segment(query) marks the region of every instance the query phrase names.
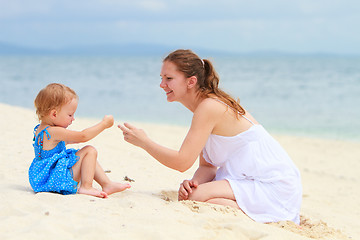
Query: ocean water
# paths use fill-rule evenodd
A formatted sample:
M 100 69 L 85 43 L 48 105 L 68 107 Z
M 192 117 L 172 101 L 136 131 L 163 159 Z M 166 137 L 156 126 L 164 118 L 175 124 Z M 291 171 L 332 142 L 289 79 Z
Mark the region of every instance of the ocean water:
M 264 126 L 272 133 L 360 141 L 360 57 L 330 56 L 261 56 L 242 56 L 234 57 L 215 56 L 211 58 L 220 77 L 220 87 L 235 97 L 240 99 L 241 104 Z M 85 56 L 0 56 L 0 102 L 34 109 L 33 100 L 40 89 L 52 82 L 58 82 L 68 85 L 78 93 L 80 100 L 76 116 L 100 118 L 106 114 L 113 114 L 117 121 L 142 121 L 181 125 L 189 125 L 193 114 L 179 103 L 167 103 L 164 91 L 159 87 L 162 56 L 145 57 Z

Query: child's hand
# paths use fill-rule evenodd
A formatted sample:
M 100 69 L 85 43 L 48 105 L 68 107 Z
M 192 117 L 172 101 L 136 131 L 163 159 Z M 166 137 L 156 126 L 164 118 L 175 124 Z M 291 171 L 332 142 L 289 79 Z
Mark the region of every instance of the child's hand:
M 105 128 L 111 128 L 109 127 L 113 126 L 114 123 L 114 119 L 112 115 L 105 115 L 102 121 L 105 123 Z
M 198 186 L 198 182 L 193 180 L 184 180 L 180 185 L 180 187 L 178 193 L 178 200 L 187 200 L 189 198 L 189 194 L 190 194 L 194 191 L 191 189 L 199 187 Z

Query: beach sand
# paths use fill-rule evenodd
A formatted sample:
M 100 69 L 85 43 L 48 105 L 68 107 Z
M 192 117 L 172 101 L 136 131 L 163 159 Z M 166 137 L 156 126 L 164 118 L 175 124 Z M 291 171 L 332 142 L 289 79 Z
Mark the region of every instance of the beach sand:
M 86 144 L 74 145 L 74 149 L 89 144 L 97 148 L 99 161 L 112 180 L 125 182 L 124 177 L 133 180 L 131 189 L 111 195 L 106 200 L 80 194 L 64 196 L 52 193 L 33 193 L 28 181 L 28 168 L 34 156 L 32 145 L 32 131 L 37 122 L 34 110 L 0 104 L 1 117 L 0 122 L 1 133 L 0 142 L 0 194 L 0 239 L 136 239 L 235 239 L 239 240 L 320 239 L 360 239 L 360 187 L 360 143 L 289 136 L 274 136 L 282 144 L 299 168 L 302 176 L 303 188 L 303 198 L 300 227 L 290 222 L 263 224 L 254 222 L 240 211 L 227 207 L 190 201 L 177 202 L 177 191 L 181 180 L 191 178 L 197 167 L 197 163 L 185 173 L 176 172 L 160 164 L 143 150 L 127 143 L 123 140 L 121 131 L 115 126 L 123 120 L 117 119 L 115 125 Z M 156 141 L 171 148 L 178 149 L 187 131 L 186 127 L 140 123 L 133 123 L 138 127 L 142 128 Z M 81 130 L 97 122 L 98 120 L 77 118 L 70 129 Z

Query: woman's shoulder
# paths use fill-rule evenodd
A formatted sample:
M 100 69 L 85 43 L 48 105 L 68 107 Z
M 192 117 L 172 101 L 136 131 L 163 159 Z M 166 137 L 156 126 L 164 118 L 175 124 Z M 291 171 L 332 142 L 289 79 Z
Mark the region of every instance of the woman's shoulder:
M 212 112 L 223 112 L 227 109 L 226 105 L 222 103 L 218 100 L 214 98 L 208 97 L 209 98 L 205 98 L 199 105 L 198 108 L 201 110 L 206 110 Z
M 213 130 L 214 128 L 222 117 L 225 110 L 220 107 L 215 100 L 207 98 L 206 98 L 202 100 L 201 101 L 194 112 L 191 124 L 191 130 L 203 130 L 210 134 Z
M 204 98 L 199 104 L 195 112 L 194 111 L 194 115 L 200 114 L 207 117 L 207 118 L 211 117 L 215 117 L 215 118 L 220 116 L 225 113 L 227 109 L 225 105 L 222 104 L 216 100 L 212 98 Z

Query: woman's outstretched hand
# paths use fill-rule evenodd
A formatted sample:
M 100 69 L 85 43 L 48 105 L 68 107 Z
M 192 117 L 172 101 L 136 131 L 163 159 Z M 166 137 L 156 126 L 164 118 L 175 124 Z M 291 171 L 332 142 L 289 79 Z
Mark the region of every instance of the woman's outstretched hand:
M 136 128 L 136 127 L 128 123 L 124 123 L 124 125 L 119 124 L 118 127 L 119 128 L 122 130 L 124 136 L 124 140 L 134 145 L 139 147 L 143 147 L 145 142 L 148 138 L 144 130 Z
M 197 188 L 198 186 L 198 182 L 193 180 L 184 180 L 180 185 L 180 187 L 178 193 L 178 199 L 179 201 L 183 200 L 187 200 L 189 196 L 192 192 L 192 188 Z

